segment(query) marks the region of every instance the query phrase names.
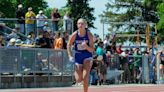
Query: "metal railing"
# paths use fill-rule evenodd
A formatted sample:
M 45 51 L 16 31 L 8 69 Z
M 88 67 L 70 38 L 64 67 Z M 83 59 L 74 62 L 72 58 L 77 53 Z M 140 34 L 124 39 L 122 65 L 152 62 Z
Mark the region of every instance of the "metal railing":
M 37 87 L 37 76 L 47 76 L 47 88 L 50 83 L 52 84 L 55 84 L 55 82 L 50 81 L 56 77 L 54 76 L 58 76 L 60 80 L 60 84 L 61 83 L 67 80 L 65 78 L 64 76 L 67 76 L 67 78 L 70 78 L 67 84 L 70 83 L 71 86 L 73 81 L 73 75 L 74 67 L 68 60 L 68 56 L 66 52 L 66 50 L 58 50 L 48 49 L 30 48 L 0 48 L 0 87 L 3 88 L 4 86 L 5 81 L 3 81 L 4 77 L 14 76 L 11 78 L 14 78 L 12 83 L 15 84 L 19 84 L 19 85 L 14 85 L 14 87 L 21 87 L 25 86 L 24 80 L 25 81 L 26 81 L 24 77 L 29 76 L 33 77 L 33 81 L 32 81 L 34 86 L 32 87 Z M 22 79 L 19 79 L 23 81 L 18 81 L 18 77 Z M 21 84 L 22 82 L 22 85 L 20 85 Z
M 136 78 L 139 82 L 137 83 L 150 83 L 149 72 L 150 72 L 149 69 L 149 64 L 148 57 L 149 59 L 148 55 L 145 54 L 141 55 L 128 55 L 127 57 L 123 57 L 117 54 L 111 54 L 109 60 L 108 58 L 109 65 L 107 71 L 108 69 L 107 79 L 110 80 L 114 79 L 116 84 L 117 84 L 119 80 L 120 82 L 121 83 L 125 83 L 124 80 L 128 80 L 131 83 L 136 83 L 138 82 L 134 82 Z M 138 64 L 136 67 L 137 62 Z M 135 73 L 137 74 L 134 74 Z M 135 75 L 137 76 L 134 76 Z
M 20 28 L 18 29 L 21 33 L 23 34 L 27 34 L 25 35 L 29 34 L 27 32 L 27 28 L 26 23 L 23 23 L 23 30 L 21 27 L 22 25 L 20 26 L 18 22 L 19 19 L 15 18 L 0 18 L 0 26 L 4 25 L 5 23 L 5 27 L 6 26 L 13 29 L 16 27 L 16 28 Z M 73 21 L 75 20 L 71 19 L 68 20 L 60 19 L 57 25 L 58 26 L 58 30 L 55 31 L 67 31 L 70 35 L 74 30 L 74 26 Z M 41 26 L 39 26 L 38 28 L 37 24 L 37 20 L 43 21 L 41 22 L 46 24 L 43 24 L 42 23 L 42 28 L 44 25 L 46 25 L 46 30 L 49 29 L 54 33 L 55 33 L 54 28 L 53 30 L 54 26 L 52 20 L 53 19 L 43 19 L 45 20 L 37 19 L 32 19 L 30 20 L 34 20 L 34 24 L 32 25 L 34 25 L 32 31 L 34 31 L 36 35 L 38 34 L 37 31 L 41 29 L 40 28 Z M 3 32 L 5 33 L 9 33 L 11 32 L 5 29 L 3 29 Z M 22 31 L 19 30 L 19 29 L 22 29 Z M 25 22 L 25 19 L 24 20 Z

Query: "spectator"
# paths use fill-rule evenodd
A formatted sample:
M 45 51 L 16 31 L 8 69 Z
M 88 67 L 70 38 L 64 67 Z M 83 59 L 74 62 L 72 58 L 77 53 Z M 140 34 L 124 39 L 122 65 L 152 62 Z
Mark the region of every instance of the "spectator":
M 51 42 L 53 42 L 54 38 L 54 34 L 52 33 L 51 29 L 48 29 L 47 33 L 48 32 L 49 33 Z
M 131 75 L 131 79 L 133 79 L 134 67 L 134 63 L 133 65 L 134 61 L 134 57 L 132 57 L 134 53 L 133 49 L 131 48 L 128 54 L 129 55 L 128 58 L 128 62 L 129 68 Z
M 17 35 L 18 31 L 18 29 L 16 28 L 14 29 L 13 29 L 11 33 L 7 36 L 7 39 L 16 38 L 16 39 L 20 37 Z
M 61 16 L 60 15 L 58 12 L 58 10 L 59 9 L 55 8 L 51 15 L 52 21 L 52 30 L 54 34 L 58 29 L 58 23 L 60 19 Z
M 129 71 L 128 60 L 128 52 L 129 52 L 126 48 L 125 52 L 123 51 L 120 55 L 120 61 L 122 68 L 124 71 L 122 78 L 122 82 L 124 83 L 128 83 L 131 82 L 130 69 Z
M 63 49 L 67 49 L 67 44 L 68 34 L 65 30 L 63 33 L 63 39 L 62 37 L 63 43 Z
M 56 32 L 56 35 L 55 35 L 53 43 L 54 49 L 63 49 L 63 42 L 62 38 L 60 34 L 60 32 Z
M 26 35 L 30 34 L 28 33 L 32 31 L 36 32 L 34 30 L 35 16 L 36 16 L 34 12 L 32 11 L 32 7 L 30 7 L 29 6 L 28 11 L 25 15 L 26 31 Z M 35 35 L 36 35 L 37 34 L 35 34 Z
M 46 17 L 41 9 L 39 12 L 39 14 L 37 14 L 36 18 L 37 20 L 37 36 L 39 32 L 38 31 L 41 30 L 43 31 L 44 25 L 46 21 L 47 17 L 47 15 Z
M 11 38 L 7 46 L 8 47 L 17 47 L 15 43 L 16 43 L 16 39 L 15 38 Z
M 35 33 L 32 31 L 31 31 L 28 36 L 28 39 L 24 42 L 27 44 L 34 45 L 35 43 Z
M 163 48 L 159 55 L 161 63 L 160 61 L 160 80 L 163 80 L 163 75 L 164 63 L 164 45 Z
M 45 48 L 46 44 L 46 42 L 44 38 L 43 37 L 43 32 L 40 32 L 37 38 L 36 39 L 36 45 L 40 48 Z
M 64 22 L 63 25 L 65 32 L 66 30 L 68 34 L 71 34 L 72 32 L 72 21 L 68 12 L 66 12 L 64 16 L 63 21 Z
M 52 43 L 53 43 L 50 38 L 50 34 L 46 31 L 45 30 L 43 37 L 46 43 L 45 48 L 52 48 Z
M 4 46 L 4 42 L 3 37 L 0 33 L 0 47 L 3 47 Z
M 142 58 L 138 56 L 141 56 L 141 53 L 139 48 L 135 48 L 137 49 L 134 51 L 135 60 L 134 58 L 134 73 L 133 78 L 134 76 L 134 82 L 138 82 L 139 81 L 139 77 L 136 77 L 140 74 L 140 70 L 142 65 Z
M 90 75 L 90 84 L 93 85 L 97 85 L 98 81 L 98 64 L 97 60 L 94 60 L 91 68 Z
M 19 27 L 20 32 L 23 34 L 24 34 L 24 25 L 25 13 L 23 12 L 23 8 L 22 4 L 19 4 L 18 6 L 18 10 L 16 12 L 16 18 L 18 18 L 17 24 Z
M 44 24 L 43 31 L 48 31 L 50 29 L 48 25 L 48 22 L 45 22 Z
M 111 35 L 107 34 L 105 39 L 104 42 L 104 46 L 105 48 L 110 45 L 110 36 Z
M 99 74 L 100 72 L 99 78 L 100 76 L 99 82 L 100 86 L 102 82 L 104 85 L 106 82 L 107 68 L 106 60 L 106 56 L 103 46 L 104 48 L 104 45 L 102 41 L 101 40 L 98 44 L 98 46 L 96 50 L 96 55 L 98 56 L 102 56 L 103 58 L 103 60 L 99 60 L 102 62 L 99 63 L 100 69 Z
M 122 45 L 119 45 L 119 46 L 116 50 L 117 53 L 120 54 L 123 52 L 122 47 Z
M 37 54 L 35 66 L 35 70 L 37 70 L 41 71 L 42 70 L 43 62 L 42 63 L 43 58 L 44 58 L 42 53 L 38 52 Z

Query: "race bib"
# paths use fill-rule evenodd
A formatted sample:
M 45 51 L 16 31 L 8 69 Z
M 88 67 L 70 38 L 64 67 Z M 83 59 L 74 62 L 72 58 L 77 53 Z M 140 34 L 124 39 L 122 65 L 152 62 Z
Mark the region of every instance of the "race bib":
M 81 45 L 83 44 L 77 44 L 77 49 L 80 50 L 85 50 L 85 48 Z

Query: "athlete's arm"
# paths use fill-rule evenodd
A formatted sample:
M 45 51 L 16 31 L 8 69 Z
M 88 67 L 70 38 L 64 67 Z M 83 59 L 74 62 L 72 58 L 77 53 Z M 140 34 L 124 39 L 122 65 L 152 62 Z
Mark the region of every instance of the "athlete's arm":
M 71 51 L 72 45 L 75 40 L 75 36 L 76 36 L 75 32 L 74 32 L 69 39 L 67 45 L 67 52 L 69 57 L 72 57 Z
M 89 43 L 89 47 L 88 45 L 86 49 L 90 52 L 93 53 L 94 51 L 94 45 L 93 36 L 90 31 L 89 33 L 88 31 Z

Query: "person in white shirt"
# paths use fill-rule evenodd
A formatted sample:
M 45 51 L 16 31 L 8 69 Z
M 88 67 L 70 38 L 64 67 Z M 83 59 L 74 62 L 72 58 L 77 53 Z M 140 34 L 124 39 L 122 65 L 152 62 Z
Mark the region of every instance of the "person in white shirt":
M 72 32 L 72 21 L 70 17 L 69 12 L 66 12 L 63 18 L 63 25 L 64 31 L 65 31 L 69 34 L 73 33 Z
M 47 15 L 46 17 L 41 9 L 39 12 L 39 15 L 38 13 L 36 17 L 37 21 L 37 36 L 41 30 L 42 32 L 43 30 L 43 28 L 45 23 L 47 19 Z

